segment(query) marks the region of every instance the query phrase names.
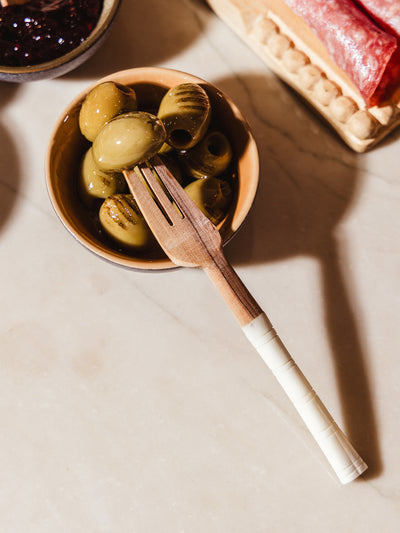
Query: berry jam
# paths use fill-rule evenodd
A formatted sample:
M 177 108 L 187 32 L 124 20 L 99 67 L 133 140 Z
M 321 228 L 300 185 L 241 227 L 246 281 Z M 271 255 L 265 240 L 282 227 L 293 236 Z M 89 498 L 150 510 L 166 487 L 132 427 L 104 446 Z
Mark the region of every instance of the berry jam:
M 87 38 L 94 28 L 100 16 L 103 0 L 31 0 L 27 3 L 22 5 L 12 5 L 0 9 L 0 64 L 13 67 L 34 65 L 54 59 L 63 55 L 74 49 Z

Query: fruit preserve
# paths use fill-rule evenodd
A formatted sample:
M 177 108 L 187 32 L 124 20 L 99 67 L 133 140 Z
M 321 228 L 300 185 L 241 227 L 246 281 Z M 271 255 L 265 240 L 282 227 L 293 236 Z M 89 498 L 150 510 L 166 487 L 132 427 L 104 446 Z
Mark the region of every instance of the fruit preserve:
M 20 5 L 11 5 L 0 9 L 0 64 L 13 67 L 34 65 L 54 59 L 63 55 L 74 49 L 87 38 L 94 28 L 100 16 L 103 0 L 31 0 L 27 3 Z

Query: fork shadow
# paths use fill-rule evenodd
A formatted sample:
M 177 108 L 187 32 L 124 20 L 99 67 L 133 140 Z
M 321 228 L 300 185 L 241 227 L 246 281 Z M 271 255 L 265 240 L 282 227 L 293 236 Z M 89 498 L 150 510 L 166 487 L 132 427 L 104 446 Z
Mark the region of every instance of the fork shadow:
M 243 227 L 227 247 L 226 253 L 232 264 L 262 263 L 302 256 L 315 258 L 319 264 L 324 317 L 332 358 L 346 433 L 357 450 L 369 466 L 364 478 L 377 476 L 382 469 L 379 441 L 370 385 L 357 318 L 357 299 L 351 287 L 351 280 L 341 222 L 356 202 L 360 183 L 357 168 L 360 155 L 350 151 L 325 124 L 300 102 L 295 94 L 278 79 L 251 75 L 235 78 L 226 78 L 215 81 L 216 85 L 232 97 L 248 119 L 259 148 L 260 162 L 260 181 L 258 193 L 250 215 Z

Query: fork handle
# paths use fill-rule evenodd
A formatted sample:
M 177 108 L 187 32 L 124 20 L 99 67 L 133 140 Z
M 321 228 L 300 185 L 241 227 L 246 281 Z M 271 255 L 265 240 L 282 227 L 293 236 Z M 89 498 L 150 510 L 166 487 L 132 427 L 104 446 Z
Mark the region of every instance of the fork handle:
M 235 315 L 242 327 L 243 332 L 270 369 L 295 407 L 341 482 L 345 484 L 355 479 L 366 470 L 367 466 L 338 426 L 308 381 L 303 374 L 278 336 L 267 316 L 260 308 L 232 268 L 224 257 L 218 257 L 215 264 L 205 269 L 207 273 Z
M 265 313 L 261 313 L 257 318 L 242 328 L 245 334 L 272 372 L 290 399 L 342 483 L 345 484 L 355 479 L 366 470 L 367 466 L 338 426 L 281 341 L 271 324 Z

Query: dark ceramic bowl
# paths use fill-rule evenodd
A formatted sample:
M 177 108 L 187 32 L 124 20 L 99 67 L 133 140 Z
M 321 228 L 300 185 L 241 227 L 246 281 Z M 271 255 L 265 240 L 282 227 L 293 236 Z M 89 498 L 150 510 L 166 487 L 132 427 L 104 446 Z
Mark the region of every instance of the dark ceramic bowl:
M 0 81 L 15 82 L 25 82 L 58 77 L 78 67 L 92 56 L 103 43 L 106 37 L 120 5 L 121 0 L 103 0 L 103 7 L 98 21 L 95 27 L 87 39 L 74 49 L 66 54 L 50 61 L 30 66 L 22 67 L 12 67 L 0 65 Z
M 251 207 L 257 190 L 259 174 L 259 164 L 257 147 L 246 120 L 233 102 L 215 86 L 201 79 L 186 73 L 170 69 L 153 67 L 124 70 L 113 74 L 96 82 L 75 98 L 59 118 L 51 137 L 47 153 L 46 168 L 47 187 L 51 201 L 57 214 L 68 231 L 84 246 L 102 258 L 121 266 L 141 270 L 162 270 L 176 267 L 160 250 L 153 253 L 127 253 L 110 244 L 96 229 L 86 207 L 82 204 L 77 191 L 77 177 L 83 154 L 87 148 L 85 140 L 79 130 L 79 113 L 81 105 L 86 95 L 92 87 L 103 81 L 110 80 L 134 87 L 139 101 L 147 108 L 156 108 L 167 90 L 179 84 L 189 82 L 198 83 L 204 87 L 210 99 L 214 116 L 231 141 L 236 160 L 236 176 L 234 182 L 234 198 L 226 217 L 218 226 L 224 243 L 228 242 L 244 221 Z

